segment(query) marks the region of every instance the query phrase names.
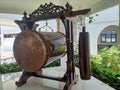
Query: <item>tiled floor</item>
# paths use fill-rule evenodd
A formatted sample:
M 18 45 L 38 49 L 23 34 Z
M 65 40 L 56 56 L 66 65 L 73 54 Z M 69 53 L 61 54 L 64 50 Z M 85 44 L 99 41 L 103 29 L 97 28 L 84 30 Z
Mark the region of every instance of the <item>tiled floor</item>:
M 28 80 L 26 84 L 21 87 L 18 88 L 15 84 L 15 81 L 17 81 L 21 75 L 21 72 L 16 73 L 6 74 L 0 75 L 0 90 L 62 90 L 64 86 L 64 83 L 56 81 L 45 79 L 38 78 L 32 77 L 29 79 Z M 93 77 L 92 76 L 91 80 L 86 81 L 82 80 L 81 81 L 80 77 L 77 83 L 77 84 L 72 87 L 72 90 L 116 90 L 114 89 Z M 53 67 L 51 68 L 47 68 L 43 70 L 43 73 L 48 75 L 61 76 L 64 74 L 65 71 L 66 70 L 60 67 Z M 79 71 L 76 67 L 77 74 L 79 74 L 79 72 L 77 71 Z

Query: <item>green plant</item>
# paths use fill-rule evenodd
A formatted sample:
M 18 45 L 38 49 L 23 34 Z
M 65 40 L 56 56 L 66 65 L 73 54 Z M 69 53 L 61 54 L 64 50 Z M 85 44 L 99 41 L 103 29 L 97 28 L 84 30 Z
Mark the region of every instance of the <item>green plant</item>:
M 13 72 L 17 72 L 22 70 L 17 63 L 12 63 L 8 64 L 4 63 L 5 64 L 0 65 L 0 74 Z
M 43 67 L 46 67 L 44 68 L 51 67 L 60 66 L 60 59 L 58 59 L 53 62 Z
M 114 46 L 110 47 L 112 48 L 104 48 L 99 55 L 91 55 L 91 69 L 92 75 L 105 83 L 111 86 L 117 90 L 120 90 L 120 71 L 119 67 L 120 63 L 119 60 L 120 62 L 120 48 L 118 48 Z M 78 59 L 79 61 L 79 57 L 78 53 L 79 52 L 75 53 L 74 58 L 77 63 L 76 64 L 77 68 L 79 66 L 78 62 L 79 63 Z M 108 63 L 112 62 L 111 63 L 111 64 Z
M 119 48 L 118 48 L 114 46 L 113 46 L 109 48 L 106 48 L 102 49 L 100 54 L 98 55 L 93 55 L 92 54 L 91 59 L 92 75 L 97 78 L 106 83 L 114 88 L 118 90 L 120 90 L 120 66 L 119 68 L 120 64 L 120 52 Z
M 101 63 L 103 67 L 107 67 L 117 71 L 120 71 L 120 52 L 118 48 L 114 46 L 113 46 L 109 48 L 103 48 L 100 54 L 100 55 L 102 59 L 101 58 Z
M 96 63 L 101 64 L 102 57 L 100 56 L 102 55 L 91 55 L 91 61 L 92 61 Z
M 74 54 L 73 58 L 74 56 L 75 66 L 79 67 L 79 56 L 78 52 L 79 54 L 78 49 L 78 44 L 76 44 L 76 47 L 74 51 Z
M 8 73 L 15 72 L 22 71 L 22 70 L 17 63 L 12 63 L 8 64 L 4 63 L 5 64 L 0 65 L 0 74 Z M 45 68 L 48 67 L 60 66 L 60 59 L 57 60 L 45 66 Z
M 90 15 L 86 16 L 89 18 L 89 24 L 93 23 L 95 21 L 95 17 L 96 17 L 100 16 L 97 14 L 93 14 L 95 15 Z
M 109 68 L 102 67 L 102 65 L 94 62 L 95 61 L 92 61 L 91 66 L 92 66 L 91 71 L 92 69 L 92 75 L 97 78 L 109 85 L 118 90 L 120 90 L 120 72 L 114 71 L 113 69 Z

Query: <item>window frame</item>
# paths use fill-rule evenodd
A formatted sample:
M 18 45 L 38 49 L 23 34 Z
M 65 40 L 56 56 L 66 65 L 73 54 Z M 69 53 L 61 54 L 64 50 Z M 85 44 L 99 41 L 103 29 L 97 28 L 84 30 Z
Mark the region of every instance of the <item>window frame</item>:
M 102 43 L 116 43 L 117 41 L 117 31 L 115 30 L 111 30 L 113 31 L 102 31 L 101 34 L 101 41 Z M 108 42 L 107 39 L 110 39 L 110 41 Z M 116 32 L 114 34 L 111 32 Z M 112 40 L 115 39 L 115 41 Z M 104 41 L 103 39 L 104 36 Z M 107 34 L 108 33 L 110 34 Z

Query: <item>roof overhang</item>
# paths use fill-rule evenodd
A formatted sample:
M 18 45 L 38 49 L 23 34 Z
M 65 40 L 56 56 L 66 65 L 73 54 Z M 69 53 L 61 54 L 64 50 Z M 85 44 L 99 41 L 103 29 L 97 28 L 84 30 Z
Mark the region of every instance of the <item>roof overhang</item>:
M 0 13 L 4 13 L 15 14 L 23 14 L 24 10 L 25 11 L 29 13 L 30 13 L 40 6 L 40 4 L 43 4 L 51 2 L 58 5 L 65 6 L 66 2 L 69 2 L 72 6 L 74 11 L 77 10 L 86 9 L 91 8 L 91 13 L 94 13 L 108 8 L 114 6 L 118 4 L 120 4 L 120 0 L 11 0 L 13 1 L 9 0 L 0 0 Z

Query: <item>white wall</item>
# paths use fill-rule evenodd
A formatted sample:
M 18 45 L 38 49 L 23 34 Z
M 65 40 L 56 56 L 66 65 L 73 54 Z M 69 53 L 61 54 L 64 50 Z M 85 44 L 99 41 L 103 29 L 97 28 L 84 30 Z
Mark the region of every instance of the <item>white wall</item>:
M 98 37 L 102 30 L 106 27 L 110 25 L 118 25 L 119 19 L 119 13 L 118 6 L 114 6 L 116 7 L 113 7 L 109 9 L 96 13 L 100 15 L 99 16 L 94 18 L 96 20 L 92 23 L 90 24 L 88 23 L 88 19 L 87 17 L 85 23 L 86 21 L 86 31 L 88 31 L 90 36 L 90 54 L 94 55 L 97 54 L 97 43 Z M 61 59 L 61 66 L 64 68 L 66 68 L 65 63 L 66 65 L 67 55 L 66 55 L 62 58 Z M 79 32 L 83 31 L 81 29 L 81 27 L 79 30 L 75 29 L 73 30 L 76 30 L 77 34 L 76 33 L 77 39 L 78 42 Z M 65 31 L 64 28 L 62 21 L 60 24 L 60 29 L 63 33 Z
M 96 16 L 93 18 L 96 20 L 92 22 L 94 23 L 89 24 L 88 22 L 88 18 L 86 18 L 86 30 L 89 32 L 90 36 L 90 50 L 91 54 L 97 54 L 97 43 L 98 37 L 101 31 L 106 27 L 110 25 L 119 25 L 119 7 L 117 6 L 110 8 L 103 11 L 96 13 L 100 16 L 97 17 L 97 16 L 94 15 L 96 14 L 92 15 L 92 16 Z
M 97 54 L 97 43 L 98 37 L 102 30 L 106 27 L 110 25 L 116 25 L 119 23 L 115 22 L 108 22 L 110 23 L 105 23 L 93 24 L 87 25 L 86 28 L 89 33 L 90 37 L 90 53 L 93 54 Z
M 12 26 L 16 26 L 18 25 L 14 22 L 13 18 L 12 20 L 5 18 L 0 17 L 0 25 L 5 25 Z M 1 14 L 0 13 L 0 15 L 1 15 Z
M 4 34 L 13 34 L 21 32 L 19 28 L 20 27 L 12 26 L 1 25 L 0 28 L 1 26 L 1 48 L 2 46 L 1 50 L 6 50 L 4 51 L 9 50 L 13 50 L 13 45 L 15 38 L 14 37 L 12 38 L 4 38 Z

